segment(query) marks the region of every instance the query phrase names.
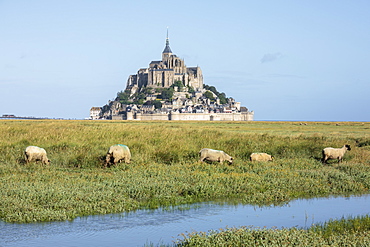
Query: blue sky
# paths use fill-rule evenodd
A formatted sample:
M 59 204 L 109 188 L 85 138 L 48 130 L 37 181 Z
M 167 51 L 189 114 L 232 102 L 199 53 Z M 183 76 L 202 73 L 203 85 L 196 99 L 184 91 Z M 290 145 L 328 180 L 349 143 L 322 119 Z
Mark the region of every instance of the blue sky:
M 255 120 L 370 121 L 370 62 L 370 0 L 306 1 L 193 1 L 132 1 L 106 0 L 102 1 L 84 0 L 0 0 L 0 114 L 14 114 L 18 116 L 27 116 L 82 119 L 89 116 L 89 109 L 93 106 L 102 106 L 116 97 L 117 92 L 125 88 L 128 76 L 149 65 L 151 60 L 161 60 L 161 54 L 165 46 L 166 28 L 169 27 L 170 46 L 174 54 L 184 59 L 187 66 L 201 66 L 205 82 L 239 101 L 249 109 L 255 111 Z

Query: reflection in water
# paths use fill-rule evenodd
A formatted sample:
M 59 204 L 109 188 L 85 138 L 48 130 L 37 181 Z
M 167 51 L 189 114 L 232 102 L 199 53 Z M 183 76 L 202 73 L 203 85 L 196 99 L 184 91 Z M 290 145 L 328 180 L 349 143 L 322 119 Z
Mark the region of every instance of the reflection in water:
M 370 195 L 363 196 L 336 197 L 301 200 L 295 200 L 284 206 L 278 207 L 258 207 L 247 205 L 220 205 L 209 203 L 203 203 L 193 206 L 188 210 L 141 210 L 134 212 L 108 215 L 81 217 L 72 221 L 28 224 L 13 224 L 0 222 L 0 246 L 35 246 L 39 247 L 46 246 L 142 246 L 147 243 L 170 243 L 179 238 L 179 234 L 194 231 L 204 231 L 229 227 L 249 226 L 262 227 L 308 227 L 315 223 L 323 222 L 332 219 L 339 219 L 343 217 L 370 214 Z

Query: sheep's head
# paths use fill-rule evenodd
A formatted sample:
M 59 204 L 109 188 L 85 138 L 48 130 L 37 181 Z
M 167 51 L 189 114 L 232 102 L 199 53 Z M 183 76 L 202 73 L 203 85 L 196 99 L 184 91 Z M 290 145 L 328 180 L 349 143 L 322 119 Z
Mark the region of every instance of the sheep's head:
M 228 163 L 231 164 L 233 163 L 234 158 L 230 156 L 229 155 L 229 159 L 227 159 Z
M 350 145 L 345 145 L 346 148 L 349 152 L 351 149 Z

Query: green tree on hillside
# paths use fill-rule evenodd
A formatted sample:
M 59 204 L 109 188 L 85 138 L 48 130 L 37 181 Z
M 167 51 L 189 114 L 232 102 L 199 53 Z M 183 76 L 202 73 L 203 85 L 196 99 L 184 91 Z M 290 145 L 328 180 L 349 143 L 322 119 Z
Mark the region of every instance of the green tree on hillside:
M 203 95 L 207 98 L 213 100 L 214 100 L 214 96 L 213 95 L 210 91 L 206 91 Z
M 178 88 L 178 92 L 181 92 L 183 90 L 184 86 L 182 82 L 183 81 L 176 81 L 172 86 L 171 84 L 171 88 L 177 87 Z
M 206 89 L 216 94 L 216 95 L 219 99 L 220 100 L 220 104 L 226 104 L 228 102 L 226 94 L 222 92 L 223 93 L 218 92 L 216 88 L 213 86 L 211 86 L 204 84 L 204 89 Z
M 194 88 L 191 86 L 187 86 L 188 90 L 188 92 L 192 94 L 193 93 L 195 92 Z
M 173 96 L 174 90 L 173 88 L 164 88 L 163 90 L 162 88 L 161 94 L 161 98 L 164 100 L 171 100 Z
M 131 104 L 132 102 L 132 100 L 130 98 L 130 90 L 124 90 L 126 91 L 121 91 L 117 93 L 117 95 L 116 100 L 120 102 L 122 104 Z
M 143 93 L 147 95 L 154 93 L 153 92 L 153 88 L 149 87 L 144 87 L 142 88 L 141 89 L 141 93 Z

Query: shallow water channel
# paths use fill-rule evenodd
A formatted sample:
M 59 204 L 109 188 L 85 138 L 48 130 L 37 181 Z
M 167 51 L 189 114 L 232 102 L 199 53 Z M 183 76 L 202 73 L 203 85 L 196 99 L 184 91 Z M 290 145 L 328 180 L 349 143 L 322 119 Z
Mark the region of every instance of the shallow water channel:
M 221 228 L 245 226 L 264 227 L 308 227 L 313 224 L 344 217 L 370 214 L 370 194 L 361 196 L 336 197 L 294 200 L 283 206 L 273 207 L 259 207 L 247 205 L 221 205 L 209 203 L 204 203 L 189 205 L 189 209 L 184 210 L 185 206 L 175 207 L 171 209 L 143 210 L 127 213 L 83 217 L 70 221 L 44 223 L 16 224 L 0 222 L 0 247 L 10 246 L 14 247 L 25 246 L 31 247 L 58 246 L 141 246 L 151 243 L 155 245 L 160 243 L 170 244 L 177 239 L 183 239 L 178 234 L 195 231 L 207 231 L 212 229 L 216 230 Z

